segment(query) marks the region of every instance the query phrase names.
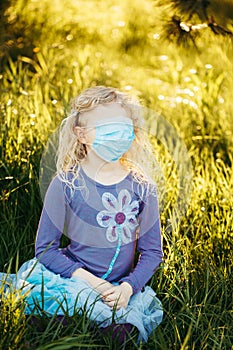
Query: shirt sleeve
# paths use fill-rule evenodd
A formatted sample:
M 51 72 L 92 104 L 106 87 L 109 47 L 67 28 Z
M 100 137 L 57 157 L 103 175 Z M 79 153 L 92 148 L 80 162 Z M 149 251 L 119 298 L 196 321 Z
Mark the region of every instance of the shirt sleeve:
M 145 285 L 155 272 L 159 266 L 162 261 L 163 256 L 161 236 L 160 220 L 159 213 L 158 202 L 155 187 L 154 188 L 153 193 L 148 194 L 148 196 L 143 199 L 139 216 L 139 236 L 138 241 L 137 248 L 140 253 L 138 261 L 133 271 L 127 276 L 121 278 L 120 283 L 124 282 L 128 282 L 132 286 L 133 290 L 133 294 L 137 293 Z
M 35 246 L 35 256 L 45 267 L 57 274 L 59 274 L 63 277 L 70 278 L 72 274 L 77 268 L 84 267 L 82 263 L 76 262 L 72 260 L 63 253 L 61 249 L 59 249 L 61 236 L 62 236 L 65 224 L 66 210 L 67 200 L 64 193 L 62 183 L 56 175 L 51 182 L 47 190 L 41 215 L 38 227 Z

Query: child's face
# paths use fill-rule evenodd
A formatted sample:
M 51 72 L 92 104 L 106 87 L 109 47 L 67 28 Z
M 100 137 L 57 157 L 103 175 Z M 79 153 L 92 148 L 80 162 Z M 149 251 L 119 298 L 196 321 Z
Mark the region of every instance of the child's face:
M 120 116 L 124 117 L 128 117 L 126 112 L 124 108 L 118 103 L 109 103 L 111 104 L 99 105 L 94 109 L 90 111 L 81 114 L 81 123 L 82 127 L 75 127 L 76 134 L 81 142 L 85 144 L 89 148 L 92 143 L 94 142 L 96 133 L 95 127 L 95 123 L 101 124 L 102 120 L 104 124 L 108 121 L 114 121 L 114 117 L 118 117 Z

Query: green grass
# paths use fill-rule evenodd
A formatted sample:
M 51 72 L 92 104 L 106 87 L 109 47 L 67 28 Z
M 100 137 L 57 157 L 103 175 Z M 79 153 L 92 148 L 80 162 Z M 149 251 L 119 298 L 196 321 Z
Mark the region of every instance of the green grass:
M 57 1 L 56 6 L 46 0 L 38 2 L 14 0 L 7 14 L 10 23 L 9 34 L 17 38 L 6 45 L 1 57 L 0 90 L 1 95 L 0 162 L 1 205 L 0 214 L 0 271 L 14 273 L 23 262 L 33 257 L 35 236 L 42 205 L 38 182 L 40 159 L 48 138 L 66 115 L 70 99 L 91 85 L 111 85 L 138 97 L 142 105 L 162 116 L 174 127 L 187 148 L 192 165 L 192 187 L 183 190 L 190 199 L 188 208 L 176 227 L 171 230 L 169 224 L 173 214 L 178 194 L 177 186 L 181 170 L 174 160 L 179 158 L 179 147 L 172 142 L 172 134 L 161 128 L 155 133 L 155 118 L 148 119 L 154 150 L 166 179 L 165 200 L 161 217 L 164 245 L 164 263 L 149 282 L 162 301 L 165 313 L 163 322 L 151 336 L 147 344 L 137 347 L 133 336 L 123 347 L 129 349 L 217 349 L 231 349 L 233 342 L 232 272 L 233 231 L 232 227 L 233 191 L 233 144 L 232 87 L 233 79 L 232 46 L 228 40 L 206 35 L 199 41 L 199 51 L 179 48 L 161 39 L 161 28 L 160 7 L 149 0 L 122 3 L 97 1 L 80 2 Z M 52 349 L 117 348 L 117 344 L 112 344 L 109 336 L 101 336 L 92 328 L 85 315 L 73 317 L 73 324 L 65 327 L 46 316 L 40 317 L 40 328 L 35 328 L 23 314 L 24 304 L 23 297 L 12 291 L 9 298 L 1 297 L 0 310 L 0 348 L 5 349 Z

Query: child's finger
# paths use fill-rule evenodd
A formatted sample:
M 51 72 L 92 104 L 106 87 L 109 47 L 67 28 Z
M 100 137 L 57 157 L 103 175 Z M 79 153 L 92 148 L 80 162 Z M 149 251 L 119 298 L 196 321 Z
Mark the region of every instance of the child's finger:
M 114 300 L 112 301 L 107 301 L 109 302 L 105 301 L 104 302 L 105 304 L 111 308 L 112 308 L 116 307 L 114 308 L 118 309 L 123 306 L 121 306 L 121 305 Z
M 103 297 L 104 301 L 109 302 L 115 301 L 116 300 L 116 296 L 113 292 L 112 294 L 110 294 L 105 297 Z
M 102 293 L 102 298 L 105 299 L 113 293 L 111 293 L 106 294 L 105 292 L 104 296 Z
M 102 297 L 105 297 L 115 292 L 115 289 L 113 288 L 110 289 L 102 293 Z

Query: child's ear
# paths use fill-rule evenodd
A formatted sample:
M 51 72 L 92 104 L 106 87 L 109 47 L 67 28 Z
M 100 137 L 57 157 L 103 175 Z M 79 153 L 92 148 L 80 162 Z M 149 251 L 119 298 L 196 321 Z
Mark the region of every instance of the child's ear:
M 78 139 L 81 143 L 85 143 L 87 142 L 84 129 L 78 126 L 74 127 L 74 133 L 77 137 Z

